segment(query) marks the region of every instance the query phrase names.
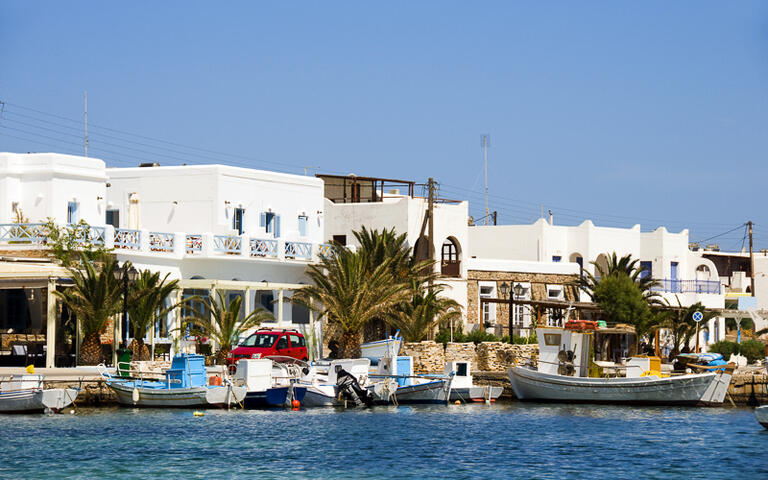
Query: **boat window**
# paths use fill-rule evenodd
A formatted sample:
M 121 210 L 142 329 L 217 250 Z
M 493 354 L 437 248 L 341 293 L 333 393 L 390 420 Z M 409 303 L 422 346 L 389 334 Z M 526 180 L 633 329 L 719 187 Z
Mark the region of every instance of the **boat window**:
M 561 338 L 561 334 L 544 334 L 544 337 L 545 345 L 550 346 L 559 346 L 560 344 Z
M 282 336 L 279 340 L 276 348 L 279 350 L 283 349 L 287 349 L 289 347 L 288 343 L 288 339 L 287 334 L 286 336 Z
M 467 363 L 461 362 L 456 364 L 457 369 L 456 376 L 466 377 L 467 375 Z
M 262 348 L 268 348 L 273 346 L 278 336 L 277 334 L 272 334 L 258 333 L 250 336 L 243 342 L 242 346 Z

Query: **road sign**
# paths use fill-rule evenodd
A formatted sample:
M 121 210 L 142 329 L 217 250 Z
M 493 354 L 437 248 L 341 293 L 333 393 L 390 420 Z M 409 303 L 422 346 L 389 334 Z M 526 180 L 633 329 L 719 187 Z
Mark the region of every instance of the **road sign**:
M 693 320 L 697 322 L 697 323 L 702 321 L 704 317 L 703 313 L 701 311 L 697 311 L 693 313 L 692 318 Z

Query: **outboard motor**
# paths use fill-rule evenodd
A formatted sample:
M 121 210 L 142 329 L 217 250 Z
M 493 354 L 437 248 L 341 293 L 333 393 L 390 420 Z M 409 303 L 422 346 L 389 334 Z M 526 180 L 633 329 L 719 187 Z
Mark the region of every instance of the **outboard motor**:
M 366 389 L 361 387 L 355 377 L 351 374 L 343 369 L 340 365 L 336 365 L 337 380 L 336 381 L 340 397 L 351 402 L 356 406 L 360 406 L 365 405 L 370 407 L 373 403 L 373 395 Z

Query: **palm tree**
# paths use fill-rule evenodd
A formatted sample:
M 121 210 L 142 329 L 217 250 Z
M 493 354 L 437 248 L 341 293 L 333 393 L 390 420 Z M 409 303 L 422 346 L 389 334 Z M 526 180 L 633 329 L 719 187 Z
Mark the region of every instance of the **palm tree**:
M 692 318 L 696 311 L 702 312 L 703 316 L 699 326 L 699 330 L 703 331 L 708 329 L 707 325 L 708 321 L 716 316 L 716 313 L 708 310 L 699 302 L 683 308 L 678 297 L 677 301 L 678 305 L 677 309 L 665 311 L 662 319 L 654 326 L 650 330 L 668 329 L 672 336 L 673 343 L 672 356 L 678 355 L 683 347 L 689 345 L 691 340 L 695 336 L 697 329 L 696 321 Z
M 411 298 L 397 305 L 397 309 L 388 316 L 389 323 L 400 330 L 405 340 L 411 342 L 420 342 L 429 336 L 434 330 L 437 325 L 453 321 L 457 318 L 461 318 L 461 306 L 454 300 L 439 296 L 444 289 L 445 285 L 435 285 L 431 288 L 419 283 L 418 280 L 412 279 L 410 286 Z
M 407 234 L 396 235 L 395 229 L 368 230 L 364 225 L 359 232 L 354 230 L 353 234 L 360 246 L 359 251 L 364 258 L 370 273 L 385 260 L 390 260 L 390 270 L 396 282 L 407 282 L 414 278 L 419 278 L 422 283 L 436 279 L 437 275 L 432 267 L 436 262 L 430 259 L 419 261 L 413 254 L 412 248 L 407 245 Z
M 144 337 L 158 318 L 162 318 L 177 308 L 194 299 L 188 298 L 170 306 L 165 305 L 166 300 L 178 287 L 179 281 L 175 279 L 168 281 L 169 272 L 161 280 L 159 272 L 153 272 L 144 269 L 132 285 L 129 300 L 128 311 L 134 338 L 129 348 L 133 351 L 133 360 L 149 360 L 150 353 L 144 341 Z
M 322 257 L 319 264 L 310 265 L 307 270 L 307 274 L 314 284 L 295 292 L 291 301 L 317 311 L 320 316 L 325 316 L 332 326 L 339 329 L 339 353 L 342 358 L 356 358 L 360 356 L 360 334 L 363 327 L 373 318 L 384 318 L 401 302 L 409 297 L 406 283 L 395 281 L 392 274 L 393 258 L 384 258 L 373 270 L 369 270 L 368 256 L 360 249 L 356 253 L 345 247 L 338 246 L 331 255 Z
M 594 261 L 589 263 L 595 266 L 595 276 L 584 269 L 583 275 L 578 282 L 579 287 L 587 293 L 592 299 L 595 288 L 603 278 L 616 275 L 627 275 L 640 289 L 646 299 L 651 306 L 663 304 L 662 298 L 659 292 L 654 288 L 660 285 L 658 281 L 643 273 L 646 271 L 639 265 L 639 260 L 631 258 L 631 254 L 618 258 L 615 251 L 609 257 L 606 268 Z
M 97 263 L 91 263 L 85 255 L 81 255 L 80 269 L 73 266 L 69 267 L 73 282 L 73 286 L 64 290 L 54 292 L 77 317 L 84 337 L 81 346 L 78 361 L 80 365 L 95 365 L 101 361 L 101 347 L 100 336 L 109 318 L 120 311 L 122 296 L 121 281 L 116 279 L 117 261 L 112 255 L 103 255 Z
M 260 307 L 246 315 L 243 319 L 239 320 L 242 302 L 242 296 L 236 296 L 227 304 L 221 292 L 217 292 L 217 298 L 214 302 L 210 299 L 204 299 L 204 311 L 202 315 L 195 311 L 191 317 L 185 318 L 181 329 L 186 330 L 188 326 L 193 335 L 210 337 L 219 347 L 216 356 L 216 362 L 223 365 L 236 340 L 247 331 L 266 321 L 274 320 L 272 314 Z

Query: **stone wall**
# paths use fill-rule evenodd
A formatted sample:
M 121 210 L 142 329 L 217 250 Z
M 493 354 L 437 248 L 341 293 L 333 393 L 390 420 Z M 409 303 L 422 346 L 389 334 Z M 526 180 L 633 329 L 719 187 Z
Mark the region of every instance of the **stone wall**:
M 445 349 L 445 362 L 458 361 L 467 361 L 471 362 L 471 370 L 475 371 L 478 369 L 475 344 L 471 342 L 466 343 L 447 343 Z
M 506 371 L 507 368 L 515 364 L 515 361 L 521 362 L 525 359 L 532 358 L 535 362 L 538 358 L 538 344 L 516 345 L 497 342 L 484 342 L 477 346 L 477 355 L 478 371 L 484 371 L 499 372 Z
M 401 355 L 413 357 L 413 361 L 414 373 L 441 373 L 444 371 L 445 357 L 443 344 L 432 341 L 423 341 L 418 343 L 414 342 L 404 343 Z

